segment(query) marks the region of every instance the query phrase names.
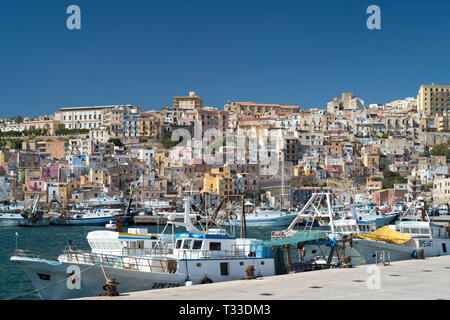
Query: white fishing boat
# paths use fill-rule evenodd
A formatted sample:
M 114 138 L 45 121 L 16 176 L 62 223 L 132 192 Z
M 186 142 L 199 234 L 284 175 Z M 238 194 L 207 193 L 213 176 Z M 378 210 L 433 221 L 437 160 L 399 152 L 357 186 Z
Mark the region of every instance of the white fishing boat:
M 155 199 L 151 199 L 144 201 L 138 202 L 139 205 L 145 209 L 147 209 L 153 211 L 153 212 L 158 211 L 170 211 L 175 210 L 177 206 L 172 204 L 168 201 L 166 201 Z
M 261 227 L 282 226 L 286 226 L 290 224 L 297 215 L 296 213 L 289 212 L 286 210 L 277 210 L 272 207 L 268 206 L 261 206 L 256 208 L 255 212 L 250 214 L 245 214 L 245 223 L 247 227 Z M 240 226 L 242 217 L 241 215 L 233 214 L 231 219 L 229 219 L 223 223 L 225 225 Z
M 374 207 L 362 207 L 364 208 L 352 206 L 347 216 L 349 218 L 356 219 L 360 221 L 369 222 L 374 222 L 377 228 L 394 223 L 400 215 L 400 212 L 392 212 L 379 211 Z
M 330 230 L 327 237 L 331 240 L 348 240 L 348 245 L 344 247 L 338 243 L 337 245 L 343 256 L 347 256 L 353 264 L 365 264 L 378 263 L 380 259 L 392 261 L 409 259 L 417 257 L 422 253 L 424 257 L 447 255 L 450 244 L 449 233 L 444 227 L 433 224 L 430 220 L 424 221 L 402 221 L 403 217 L 414 212 L 416 205 L 413 201 L 395 225 L 384 226 L 378 229 L 373 222 L 366 222 L 355 219 L 336 219 L 331 209 L 330 200 L 331 194 L 314 194 L 302 211 L 306 211 L 311 205 L 319 214 L 320 200 L 326 199 Z M 304 259 L 311 259 L 328 256 L 332 247 L 331 245 L 305 244 Z M 311 228 L 299 231 L 294 229 L 297 220 L 303 218 L 300 214 L 287 229 L 280 232 L 274 232 L 272 238 L 293 236 L 296 232 L 311 232 Z M 316 218 L 321 217 L 317 213 Z
M 75 211 L 60 215 L 59 217 L 53 220 L 53 224 L 66 225 L 74 225 L 97 226 L 105 226 L 110 220 L 114 220 L 114 218 L 124 216 L 124 211 L 120 209 L 102 208 L 92 210 L 88 211 Z
M 14 203 L 7 205 L 3 205 L 0 209 L 0 226 L 6 227 L 19 226 L 44 226 L 49 225 L 50 221 L 49 219 L 43 217 L 43 212 L 38 210 L 38 205 L 40 197 L 39 194 L 35 199 L 33 205 L 31 209 L 26 209 L 24 205 L 20 204 Z
M 89 199 L 83 202 L 81 206 L 88 207 L 99 207 L 122 206 L 126 205 L 127 201 L 124 197 L 114 196 L 113 197 L 105 195 L 99 195 L 99 196 Z
M 432 223 L 426 211 L 419 215 L 415 210 L 415 206 L 413 202 L 396 224 L 383 227 L 372 233 L 367 235 L 358 235 L 352 242 L 353 247 L 364 258 L 366 263 L 375 263 L 379 252 L 384 252 L 389 255 L 389 261 L 405 260 L 420 257 L 432 257 L 445 255 L 449 255 L 450 241 L 450 234 L 447 228 L 436 224 Z M 402 220 L 408 214 L 418 217 L 418 219 L 410 221 Z
M 248 276 L 250 271 L 255 276 L 271 276 L 275 274 L 274 260 L 271 254 L 271 247 L 265 246 L 261 240 L 235 238 L 228 235 L 221 229 L 198 230 L 189 220 L 190 203 L 188 199 L 185 203 L 185 219 L 183 223 L 171 222 L 185 227 L 187 231 L 176 235 L 175 238 L 164 238 L 161 234 L 151 235 L 130 228 L 126 234 L 110 231 L 93 231 L 86 236 L 92 251 L 83 252 L 70 248 L 54 259 L 45 258 L 17 249 L 11 259 L 23 269 L 38 291 L 41 299 L 67 299 L 92 296 L 104 293 L 105 281 L 113 278 L 119 283 L 118 291 L 122 293 L 135 291 L 182 286 L 189 284 L 200 284 L 234 280 Z

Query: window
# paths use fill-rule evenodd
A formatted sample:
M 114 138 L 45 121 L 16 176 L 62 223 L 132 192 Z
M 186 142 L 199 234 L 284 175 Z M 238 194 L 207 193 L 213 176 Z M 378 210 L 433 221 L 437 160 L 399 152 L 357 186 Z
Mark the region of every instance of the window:
M 190 249 L 191 244 L 192 240 L 190 239 L 185 239 L 183 245 L 183 249 Z
M 201 249 L 202 245 L 202 242 L 204 241 L 200 240 L 194 240 L 193 247 L 193 249 Z
M 229 275 L 228 267 L 228 263 L 220 263 L 220 271 L 222 276 L 226 276 Z
M 442 248 L 444 253 L 446 253 L 447 252 L 446 245 L 445 243 L 442 243 Z
M 178 240 L 177 240 L 176 244 L 176 248 L 178 249 L 182 248 L 181 247 L 182 240 L 180 239 Z
M 221 243 L 219 242 L 210 242 L 209 249 L 212 251 L 217 251 L 221 250 Z

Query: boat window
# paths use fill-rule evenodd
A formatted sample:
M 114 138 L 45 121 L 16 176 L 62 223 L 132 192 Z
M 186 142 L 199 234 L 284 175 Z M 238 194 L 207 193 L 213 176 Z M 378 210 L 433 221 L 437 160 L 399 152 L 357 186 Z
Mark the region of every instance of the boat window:
M 202 245 L 202 242 L 204 241 L 200 240 L 195 240 L 193 244 L 193 249 L 201 249 Z
M 183 245 L 183 249 L 190 249 L 191 244 L 192 240 L 190 239 L 185 239 Z
M 219 242 L 210 242 L 209 248 L 211 251 L 216 250 L 216 251 L 221 250 L 221 243 Z
M 144 241 L 143 240 L 139 240 L 138 243 L 138 247 L 139 249 L 143 249 L 144 247 Z
M 229 275 L 228 268 L 228 263 L 226 262 L 224 263 L 220 263 L 220 271 L 222 276 L 226 276 Z
M 446 245 L 445 243 L 442 243 L 442 248 L 444 253 L 446 253 L 447 252 Z
M 176 248 L 178 249 L 182 248 L 181 247 L 182 240 L 180 239 L 178 240 L 177 240 L 176 244 Z

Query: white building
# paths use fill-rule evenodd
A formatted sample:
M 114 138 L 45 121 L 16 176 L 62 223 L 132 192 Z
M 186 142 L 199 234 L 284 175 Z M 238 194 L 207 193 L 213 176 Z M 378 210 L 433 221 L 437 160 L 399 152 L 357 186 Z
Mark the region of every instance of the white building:
M 134 108 L 130 105 L 111 105 L 109 106 L 95 106 L 77 107 L 61 108 L 59 112 L 55 113 L 55 119 L 60 120 L 64 126 L 68 129 L 92 129 L 99 128 L 104 122 L 105 115 L 106 111 L 116 108 L 126 108 L 127 110 L 131 110 Z

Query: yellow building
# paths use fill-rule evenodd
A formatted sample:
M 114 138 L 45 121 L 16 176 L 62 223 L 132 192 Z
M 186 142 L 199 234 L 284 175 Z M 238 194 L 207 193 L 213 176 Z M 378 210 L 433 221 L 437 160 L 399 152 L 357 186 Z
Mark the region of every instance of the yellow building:
M 10 159 L 10 154 L 9 150 L 5 149 L 4 150 L 0 150 L 0 166 L 3 165 L 4 162 L 8 162 Z
M 379 155 L 377 154 L 370 153 L 368 154 L 364 154 L 363 159 L 363 165 L 368 168 L 375 167 L 375 168 L 379 168 Z
M 180 96 L 174 97 L 174 102 L 173 107 L 176 109 L 202 109 L 203 107 L 202 98 L 196 95 L 195 92 L 189 92 L 189 96 Z
M 417 103 L 417 112 L 423 112 L 427 115 L 434 115 L 446 113 L 450 113 L 450 85 L 436 85 L 422 85 L 419 90 L 418 94 Z
M 155 164 L 159 167 L 163 165 L 164 165 L 166 156 L 166 152 L 156 152 L 155 155 Z
M 72 185 L 69 183 L 59 183 L 58 186 L 58 192 L 59 196 L 62 201 L 68 201 L 72 196 Z
M 203 191 L 210 194 L 223 196 L 226 195 L 230 195 L 235 194 L 236 188 L 235 184 L 231 176 L 230 167 L 224 167 L 222 168 L 213 168 L 210 173 L 206 173 L 203 179 Z

